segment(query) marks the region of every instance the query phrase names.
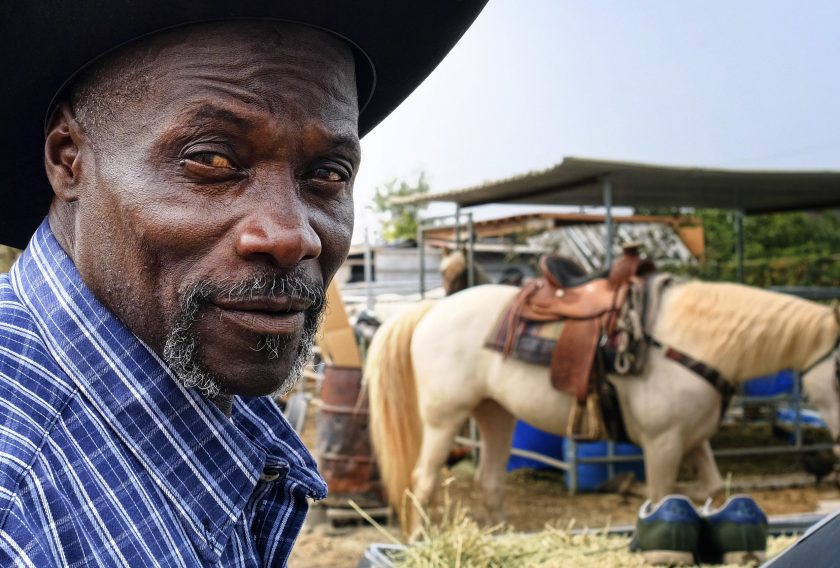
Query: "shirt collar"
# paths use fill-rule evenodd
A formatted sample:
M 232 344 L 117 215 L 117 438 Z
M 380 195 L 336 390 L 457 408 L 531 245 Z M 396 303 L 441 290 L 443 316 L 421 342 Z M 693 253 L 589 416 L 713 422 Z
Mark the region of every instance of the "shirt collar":
M 289 475 L 314 498 L 323 498 L 327 489 L 309 453 L 273 403 L 265 397 L 235 401 L 233 415 L 229 420 L 217 407 L 195 391 L 181 387 L 165 364 L 94 297 L 82 280 L 74 264 L 60 246 L 45 219 L 11 273 L 12 287 L 31 313 L 52 355 L 85 400 L 112 426 L 115 434 L 136 457 L 162 493 L 169 499 L 197 549 L 209 560 L 218 559 L 266 464 L 289 463 Z

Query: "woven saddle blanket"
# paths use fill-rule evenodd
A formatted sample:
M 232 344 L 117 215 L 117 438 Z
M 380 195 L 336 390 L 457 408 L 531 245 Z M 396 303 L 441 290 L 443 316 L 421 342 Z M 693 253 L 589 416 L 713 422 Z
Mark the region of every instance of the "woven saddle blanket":
M 504 310 L 489 334 L 484 346 L 496 352 L 504 352 L 507 339 L 512 332 L 517 339 L 514 344 L 510 356 L 515 359 L 534 364 L 546 366 L 550 365 L 555 346 L 562 332 L 565 323 L 563 320 L 548 322 L 537 322 L 520 319 L 515 325 L 515 329 L 509 329 L 510 313 L 515 307 L 510 306 Z

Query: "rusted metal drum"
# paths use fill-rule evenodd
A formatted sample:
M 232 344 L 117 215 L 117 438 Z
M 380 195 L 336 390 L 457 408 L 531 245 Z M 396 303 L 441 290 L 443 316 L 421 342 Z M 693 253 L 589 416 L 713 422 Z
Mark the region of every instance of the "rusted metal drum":
M 317 420 L 317 432 L 316 453 L 320 470 L 329 488 L 328 504 L 347 506 L 348 499 L 352 499 L 363 508 L 382 507 L 384 503 L 378 468 L 372 451 L 368 427 L 369 414 L 367 396 L 361 396 L 362 369 L 326 366 L 321 391 L 321 405 Z

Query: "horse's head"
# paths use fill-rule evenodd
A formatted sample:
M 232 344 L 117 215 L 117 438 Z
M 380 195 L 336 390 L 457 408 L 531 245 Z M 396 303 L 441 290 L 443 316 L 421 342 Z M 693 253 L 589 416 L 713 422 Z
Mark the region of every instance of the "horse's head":
M 840 308 L 836 304 L 833 308 L 838 328 L 838 339 L 831 354 L 823 359 L 803 374 L 803 387 L 809 399 L 820 413 L 827 425 L 834 441 L 834 453 L 840 458 Z

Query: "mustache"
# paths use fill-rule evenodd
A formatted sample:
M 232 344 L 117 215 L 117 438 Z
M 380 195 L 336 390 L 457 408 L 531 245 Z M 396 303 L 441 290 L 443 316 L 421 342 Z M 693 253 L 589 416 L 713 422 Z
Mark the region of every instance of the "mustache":
M 312 314 L 320 314 L 326 306 L 325 290 L 322 283 L 306 275 L 302 269 L 297 268 L 290 271 L 280 272 L 267 269 L 262 272 L 234 281 L 213 282 L 206 280 L 199 281 L 191 285 L 183 294 L 181 303 L 182 315 L 192 320 L 199 310 L 217 299 L 236 300 L 250 300 L 264 298 L 286 297 L 305 301 L 309 306 L 305 311 Z
M 208 280 L 198 281 L 188 287 L 181 296 L 180 311 L 176 316 L 164 347 L 162 356 L 183 386 L 196 389 L 212 400 L 223 391 L 219 380 L 202 365 L 199 338 L 191 329 L 201 313 L 214 299 L 243 300 L 261 299 L 284 296 L 307 302 L 309 306 L 305 311 L 303 334 L 299 341 L 294 342 L 287 336 L 263 336 L 255 347 L 255 351 L 265 351 L 267 359 L 277 359 L 286 351 L 294 349 L 293 358 L 288 376 L 282 383 L 280 391 L 288 391 L 300 376 L 304 365 L 308 359 L 317 329 L 326 304 L 323 283 L 310 278 L 300 269 L 283 272 L 267 270 L 233 281 L 212 282 Z

